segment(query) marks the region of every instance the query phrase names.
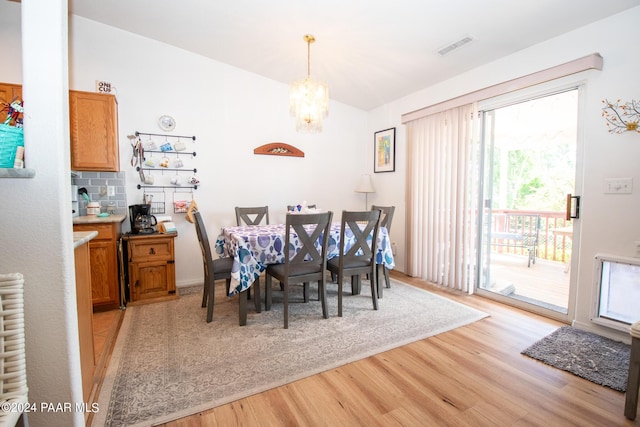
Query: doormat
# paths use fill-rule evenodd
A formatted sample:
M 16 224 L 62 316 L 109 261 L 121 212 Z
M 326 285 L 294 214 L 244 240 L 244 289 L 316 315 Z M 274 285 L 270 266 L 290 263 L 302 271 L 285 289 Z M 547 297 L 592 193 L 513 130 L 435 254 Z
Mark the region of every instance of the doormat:
M 589 332 L 566 326 L 564 326 L 538 341 L 521 353 L 556 368 L 566 371 L 595 383 L 605 386 L 624 393 L 626 391 L 630 352 L 630 345 Z

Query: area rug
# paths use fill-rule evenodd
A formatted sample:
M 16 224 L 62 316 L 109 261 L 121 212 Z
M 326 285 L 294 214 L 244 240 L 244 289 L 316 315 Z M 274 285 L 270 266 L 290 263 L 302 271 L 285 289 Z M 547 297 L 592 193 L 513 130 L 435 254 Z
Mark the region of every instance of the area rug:
M 622 392 L 626 392 L 629 363 L 630 345 L 568 326 L 563 326 L 526 349 L 521 353 L 556 368 L 566 371 L 590 381 L 613 389 Z
M 368 281 L 363 281 L 361 295 L 351 295 L 349 286 L 345 285 L 343 317 L 337 317 L 337 285 L 329 285 L 328 294 L 329 319 L 322 318 L 321 306 L 313 283 L 310 302 L 302 303 L 301 295 L 291 295 L 289 307 L 289 329 L 283 329 L 282 292 L 274 290 L 272 310 L 256 314 L 250 301 L 247 326 L 238 326 L 238 299 L 217 298 L 212 323 L 206 323 L 206 309 L 201 308 L 201 287 L 180 290 L 180 299 L 127 308 L 99 398 L 99 410 L 93 426 L 147 426 L 172 420 L 209 409 L 361 359 L 465 325 L 486 317 L 486 313 L 392 279 L 391 288 L 385 289 L 377 311 L 373 310 Z

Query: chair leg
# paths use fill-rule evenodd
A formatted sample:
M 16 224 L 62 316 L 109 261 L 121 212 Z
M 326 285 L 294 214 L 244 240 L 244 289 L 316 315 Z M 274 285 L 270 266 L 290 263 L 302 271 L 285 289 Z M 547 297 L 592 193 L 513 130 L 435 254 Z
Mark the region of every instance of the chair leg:
M 303 299 L 304 303 L 308 303 L 310 299 L 309 296 L 309 291 L 310 283 L 308 282 L 304 282 L 303 285 Z
M 384 274 L 385 282 L 387 288 L 390 288 L 390 276 L 389 269 L 383 266 L 383 270 Z
M 628 381 L 625 402 L 625 408 L 624 413 L 625 417 L 631 420 L 635 420 L 637 413 L 639 389 L 640 389 L 640 338 L 633 337 L 632 342 L 629 366 Z
M 247 322 L 247 308 L 248 302 L 247 304 L 248 292 L 244 291 L 239 293 L 239 325 L 241 326 L 245 326 Z
M 377 278 L 376 270 L 375 266 L 372 270 L 372 280 L 370 281 L 371 287 L 372 300 L 373 304 L 374 310 L 378 310 L 378 289 L 382 289 L 379 285 Z
M 208 298 L 207 313 L 207 323 L 210 323 L 212 320 L 214 306 L 215 296 L 215 281 L 211 280 L 208 284 L 208 294 L 209 294 Z
M 342 296 L 343 290 L 342 281 L 342 277 L 343 276 L 337 275 L 338 287 L 338 317 L 342 317 Z M 353 288 L 353 282 L 352 284 L 352 290 Z
M 323 316 L 326 320 L 328 318 L 327 303 L 326 287 L 324 278 L 323 278 L 318 281 L 318 288 L 319 298 L 321 301 Z
M 361 292 L 361 276 L 362 275 L 358 274 L 357 275 L 353 275 L 351 278 L 352 288 L 352 295 L 359 295 Z
M 376 278 L 375 282 L 377 290 L 377 297 L 382 299 L 383 295 L 383 287 L 381 281 L 384 276 L 384 275 L 380 273 L 380 268 L 384 269 L 384 266 L 376 264 L 374 268 L 376 269 Z M 372 280 L 371 283 L 375 283 Z
M 271 277 L 270 275 L 266 275 L 265 280 L 265 311 L 269 311 L 271 309 L 272 297 L 272 284 Z
M 284 290 L 283 306 L 284 322 L 284 328 L 288 330 L 288 298 L 289 294 L 288 289 L 288 283 L 286 280 L 283 284 Z
M 201 307 L 203 308 L 207 306 L 208 294 L 207 280 L 205 278 L 205 281 L 203 285 L 203 289 L 202 302 Z
M 256 280 L 254 284 L 246 291 L 249 291 L 249 289 L 254 288 L 254 297 L 253 295 L 254 302 L 254 306 L 257 313 L 261 313 L 261 295 L 260 284 L 259 280 Z

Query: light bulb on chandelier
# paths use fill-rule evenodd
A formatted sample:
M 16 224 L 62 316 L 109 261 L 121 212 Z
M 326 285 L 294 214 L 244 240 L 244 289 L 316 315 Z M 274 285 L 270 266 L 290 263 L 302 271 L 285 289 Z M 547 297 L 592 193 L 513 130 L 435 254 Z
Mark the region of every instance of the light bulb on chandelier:
M 290 114 L 296 118 L 296 131 L 301 132 L 316 133 L 322 131 L 322 119 L 328 115 L 328 103 L 329 97 L 327 84 L 312 79 L 310 75 L 310 45 L 315 42 L 315 36 L 308 34 L 303 37 L 308 46 L 307 78 L 297 80 L 291 83 L 290 88 Z

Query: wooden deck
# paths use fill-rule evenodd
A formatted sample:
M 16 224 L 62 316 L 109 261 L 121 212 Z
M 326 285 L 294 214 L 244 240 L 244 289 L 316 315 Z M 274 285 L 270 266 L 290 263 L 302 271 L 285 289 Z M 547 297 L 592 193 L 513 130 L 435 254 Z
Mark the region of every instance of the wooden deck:
M 491 288 L 486 290 L 497 292 L 503 295 L 531 302 L 538 305 L 548 306 L 556 311 L 566 313 L 568 305 L 570 273 L 566 269 L 566 265 L 560 262 L 538 259 L 531 267 L 527 267 L 527 256 L 491 253 Z

